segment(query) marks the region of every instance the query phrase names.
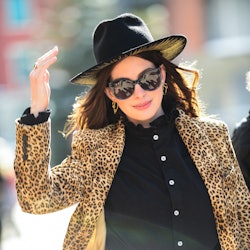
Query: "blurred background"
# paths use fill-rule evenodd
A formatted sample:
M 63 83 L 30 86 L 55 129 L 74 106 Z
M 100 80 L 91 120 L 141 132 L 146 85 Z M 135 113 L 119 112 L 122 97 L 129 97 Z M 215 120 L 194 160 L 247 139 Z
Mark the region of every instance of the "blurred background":
M 94 65 L 95 61 L 92 52 L 92 31 L 101 20 L 111 18 L 125 12 L 132 12 L 140 16 L 145 20 L 152 32 L 155 39 L 171 34 L 184 34 L 188 39 L 187 47 L 181 55 L 175 59 L 175 63 L 194 63 L 201 73 L 199 95 L 206 105 L 208 114 L 216 115 L 227 123 L 231 134 L 237 122 L 247 115 L 250 105 L 250 94 L 246 89 L 245 73 L 250 70 L 250 31 L 249 27 L 250 19 L 249 11 L 250 7 L 250 0 L 121 0 L 0 0 L 0 133 L 1 207 L 0 213 L 2 220 L 2 250 L 16 249 L 33 250 L 48 249 L 55 250 L 60 249 L 72 208 L 51 215 L 35 216 L 22 213 L 16 202 L 13 175 L 13 159 L 15 143 L 15 121 L 30 104 L 29 75 L 37 58 L 50 49 L 55 45 L 59 45 L 59 54 L 57 63 L 50 68 L 52 95 L 51 105 L 52 113 L 52 154 L 51 165 L 58 164 L 70 151 L 70 138 L 65 140 L 59 132 L 63 127 L 67 116 L 71 111 L 75 97 L 86 91 L 85 87 L 70 84 L 69 79 L 77 73 Z

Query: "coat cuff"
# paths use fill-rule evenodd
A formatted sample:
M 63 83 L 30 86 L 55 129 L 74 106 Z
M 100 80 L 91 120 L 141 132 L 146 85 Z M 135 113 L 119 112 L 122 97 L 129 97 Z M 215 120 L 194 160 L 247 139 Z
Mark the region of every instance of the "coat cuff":
M 44 122 L 48 121 L 49 118 L 51 113 L 51 109 L 50 111 L 49 109 L 43 112 L 39 112 L 38 116 L 36 117 L 32 114 L 30 114 L 30 107 L 23 112 L 23 113 L 19 121 L 20 124 L 29 125 L 37 125 Z

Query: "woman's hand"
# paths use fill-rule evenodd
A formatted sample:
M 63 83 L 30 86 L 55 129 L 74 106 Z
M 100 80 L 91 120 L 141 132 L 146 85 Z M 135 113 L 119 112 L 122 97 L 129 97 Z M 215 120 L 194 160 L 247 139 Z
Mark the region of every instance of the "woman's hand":
M 30 78 L 31 100 L 31 108 L 30 113 L 37 117 L 39 112 L 41 112 L 45 111 L 48 107 L 50 99 L 50 92 L 49 77 L 50 77 L 48 69 L 52 64 L 56 62 L 58 53 L 58 48 L 56 45 L 54 48 L 46 53 L 38 59 L 33 69 L 30 74 Z

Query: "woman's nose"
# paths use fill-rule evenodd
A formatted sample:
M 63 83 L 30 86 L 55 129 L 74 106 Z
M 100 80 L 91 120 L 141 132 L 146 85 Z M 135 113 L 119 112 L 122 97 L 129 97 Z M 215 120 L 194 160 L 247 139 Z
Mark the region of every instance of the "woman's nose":
M 134 91 L 133 95 L 136 97 L 143 97 L 145 94 L 145 90 L 137 83 L 136 85 L 135 83 Z

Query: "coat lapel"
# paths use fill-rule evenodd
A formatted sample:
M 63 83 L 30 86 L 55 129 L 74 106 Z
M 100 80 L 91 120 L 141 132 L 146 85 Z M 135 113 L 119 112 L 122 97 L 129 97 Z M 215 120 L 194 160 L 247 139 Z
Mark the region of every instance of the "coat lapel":
M 218 145 L 210 139 L 221 131 L 217 128 L 214 135 L 214 129 L 210 136 L 208 128 L 206 130 L 207 123 L 200 121 L 199 118 L 191 118 L 186 115 L 183 111 L 179 110 L 180 115 L 176 120 L 176 127 L 182 139 L 188 150 L 190 155 L 204 182 L 209 194 L 211 203 L 212 205 L 217 227 L 217 232 L 220 240 L 227 239 L 230 243 L 233 250 L 235 245 L 234 239 L 232 239 L 230 231 L 230 227 L 227 223 L 226 214 L 226 204 L 222 201 L 225 201 L 225 197 L 223 188 L 222 175 L 223 171 L 221 170 L 226 166 L 222 166 L 221 160 L 218 154 Z M 223 245 L 223 242 L 220 243 Z
M 190 155 L 196 166 L 208 189 L 208 191 L 211 187 L 210 182 L 211 184 L 212 179 L 216 178 L 216 180 L 220 180 L 219 162 L 216 155 L 215 148 L 208 136 L 205 129 L 199 124 L 195 118 L 191 118 L 187 116 L 181 112 L 179 117 L 176 120 L 176 126 L 179 133 L 182 139 L 188 150 Z

